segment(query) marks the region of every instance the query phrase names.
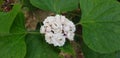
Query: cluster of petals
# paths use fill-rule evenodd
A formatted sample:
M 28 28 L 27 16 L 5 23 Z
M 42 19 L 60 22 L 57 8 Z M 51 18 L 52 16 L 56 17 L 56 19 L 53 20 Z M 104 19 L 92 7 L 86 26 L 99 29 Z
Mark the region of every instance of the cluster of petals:
M 40 33 L 45 34 L 45 39 L 47 43 L 52 44 L 55 46 L 63 46 L 65 43 L 66 39 L 67 39 L 71 41 L 75 40 L 74 39 L 74 33 L 76 29 L 75 26 L 72 21 L 71 21 L 64 16 L 60 15 L 55 15 L 57 16 L 48 16 L 43 22 L 43 24 L 40 29 Z

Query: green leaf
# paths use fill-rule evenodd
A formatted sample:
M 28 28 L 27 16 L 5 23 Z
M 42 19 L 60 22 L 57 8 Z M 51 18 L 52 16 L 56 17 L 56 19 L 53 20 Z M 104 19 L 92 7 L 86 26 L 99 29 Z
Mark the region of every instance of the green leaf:
M 116 53 L 104 54 L 99 53 L 94 51 L 89 48 L 83 43 L 82 44 L 82 51 L 84 55 L 85 58 L 116 58 Z
M 114 52 L 120 50 L 120 44 L 119 46 L 120 42 L 120 3 L 114 0 L 104 0 L 106 1 L 100 0 L 83 0 L 79 1 L 81 2 L 81 7 L 83 15 L 80 23 L 82 24 L 83 29 L 82 34 L 83 32 L 83 39 L 86 45 L 88 45 L 89 48 L 97 52 L 104 53 L 109 53 Z M 89 7 L 93 7 L 91 8 L 93 9 L 89 8 L 87 8 L 88 5 L 84 6 L 86 5 L 84 4 L 89 4 L 91 3 L 91 4 L 95 6 L 91 6 L 90 4 Z M 95 3 L 95 5 L 94 5 L 93 3 Z M 86 9 L 86 11 L 84 10 L 85 9 Z M 88 10 L 89 10 L 88 12 L 87 9 Z M 90 10 L 89 9 L 92 9 Z
M 80 7 L 82 11 L 82 16 L 85 15 L 89 15 L 91 11 L 94 11 L 92 10 L 96 9 L 96 7 L 100 6 L 104 3 L 114 1 L 116 0 L 91 0 L 93 1 L 89 0 L 80 0 Z
M 80 39 L 80 36 L 76 35 L 75 38 L 77 40 L 75 40 L 79 45 L 80 43 L 80 51 L 82 48 L 82 51 L 84 58 L 120 58 L 120 51 L 115 52 L 111 53 L 100 53 L 96 52 L 91 49 L 84 43 L 82 39 Z
M 26 32 L 25 23 L 25 18 L 23 13 L 21 12 L 19 12 L 14 21 L 11 27 L 10 32 L 11 33 L 25 33 Z
M 39 34 L 28 34 L 26 37 L 27 51 L 26 57 L 24 58 L 59 58 L 59 57 L 58 54 L 59 56 L 59 51 L 52 46 L 47 43 L 46 42 L 43 36 Z
M 6 13 L 7 12 L 0 12 L 0 33 L 9 33 L 11 26 L 16 16 L 20 10 L 21 6 L 22 5 L 16 4 L 15 4 L 13 8 L 10 12 Z
M 120 51 L 117 51 L 119 52 L 115 52 L 117 53 L 116 58 L 120 58 Z
M 35 10 L 35 12 L 37 8 L 33 6 L 30 2 L 30 0 L 23 0 L 23 3 L 24 7 L 27 7 L 24 11 L 28 10 L 32 12 L 33 11 Z
M 2 8 L 1 8 L 4 1 L 2 0 L 0 0 L 0 11 L 2 11 Z
M 26 53 L 26 45 L 24 40 L 25 38 L 25 34 L 26 36 L 25 32 L 22 31 L 25 30 L 23 26 L 26 26 L 24 25 L 23 24 L 23 20 L 24 22 L 23 16 L 24 18 L 23 14 L 19 13 L 16 17 L 15 20 L 12 25 L 11 30 L 10 28 L 11 33 L 0 33 L 0 58 L 24 58 Z
M 31 4 L 34 6 L 43 10 L 46 10 L 51 11 L 57 13 L 69 11 L 73 10 L 78 8 L 78 0 L 68 0 L 70 1 L 64 0 L 30 0 Z
M 25 35 L 21 34 L 6 34 L 4 35 L 0 35 L 0 58 L 24 58 L 26 49 L 25 45 L 24 38 Z

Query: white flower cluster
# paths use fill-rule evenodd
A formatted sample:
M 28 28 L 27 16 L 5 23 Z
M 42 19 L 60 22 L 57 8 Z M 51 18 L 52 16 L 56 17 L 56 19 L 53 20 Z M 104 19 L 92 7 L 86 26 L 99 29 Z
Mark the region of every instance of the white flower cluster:
M 41 26 L 40 31 L 40 33 L 45 34 L 45 38 L 46 42 L 50 43 L 48 44 L 53 44 L 55 46 L 63 46 L 66 40 L 66 38 L 71 41 L 74 40 L 74 33 L 76 29 L 74 23 L 73 25 L 72 21 L 68 20 L 65 16 L 59 15 L 55 15 L 57 16 L 50 16 L 45 19 L 43 23 L 43 26 Z

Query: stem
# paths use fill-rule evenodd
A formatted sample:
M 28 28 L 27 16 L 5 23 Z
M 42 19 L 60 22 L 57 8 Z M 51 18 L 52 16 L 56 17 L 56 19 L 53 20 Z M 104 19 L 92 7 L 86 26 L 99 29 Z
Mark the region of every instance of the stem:
M 27 32 L 30 34 L 40 34 L 40 32 L 35 32 L 31 31 L 33 32 Z
M 78 23 L 74 25 L 78 26 L 76 25 L 81 25 L 81 23 Z

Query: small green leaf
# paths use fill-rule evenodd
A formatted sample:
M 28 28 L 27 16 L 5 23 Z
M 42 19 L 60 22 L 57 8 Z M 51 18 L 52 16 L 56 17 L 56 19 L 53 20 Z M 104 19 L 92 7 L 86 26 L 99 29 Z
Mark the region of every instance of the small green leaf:
M 106 1 L 100 0 L 81 0 L 80 4 L 81 3 L 82 14 L 83 12 L 82 18 L 80 23 L 82 24 L 83 29 L 82 34 L 83 32 L 83 39 L 86 45 L 88 45 L 88 47 L 97 52 L 104 53 L 109 53 L 114 52 L 120 50 L 120 44 L 119 46 L 120 42 L 120 3 L 114 0 L 104 0 Z M 89 4 L 87 5 L 85 7 L 85 4 Z M 89 5 L 89 9 L 88 7 Z M 90 8 L 91 7 L 93 8 Z M 90 11 L 87 11 L 88 10 Z
M 43 36 L 39 34 L 28 34 L 26 37 L 27 51 L 26 57 L 24 58 L 59 58 L 59 51 L 57 50 L 52 46 L 47 43 L 46 42 Z
M 2 11 L 2 8 L 1 8 L 4 1 L 5 0 L 0 0 L 0 11 Z
M 32 11 L 36 10 L 37 8 L 33 6 L 30 2 L 30 0 L 23 0 L 23 3 L 24 7 L 28 7 L 27 8 L 27 10 Z M 25 12 L 26 10 L 26 9 L 24 10 Z
M 73 10 L 78 8 L 78 0 L 68 0 L 70 1 L 64 0 L 30 0 L 31 4 L 38 8 L 45 10 L 51 11 L 57 13 L 69 11 Z
M 12 7 L 14 8 L 9 12 L 8 13 L 2 12 L 0 12 L 0 33 L 9 33 L 11 26 L 16 16 L 20 10 L 21 6 L 22 5 L 16 4 Z
M 25 18 L 23 13 L 21 12 L 19 12 L 14 21 L 11 27 L 10 32 L 11 33 L 25 33 L 26 32 L 25 23 Z

